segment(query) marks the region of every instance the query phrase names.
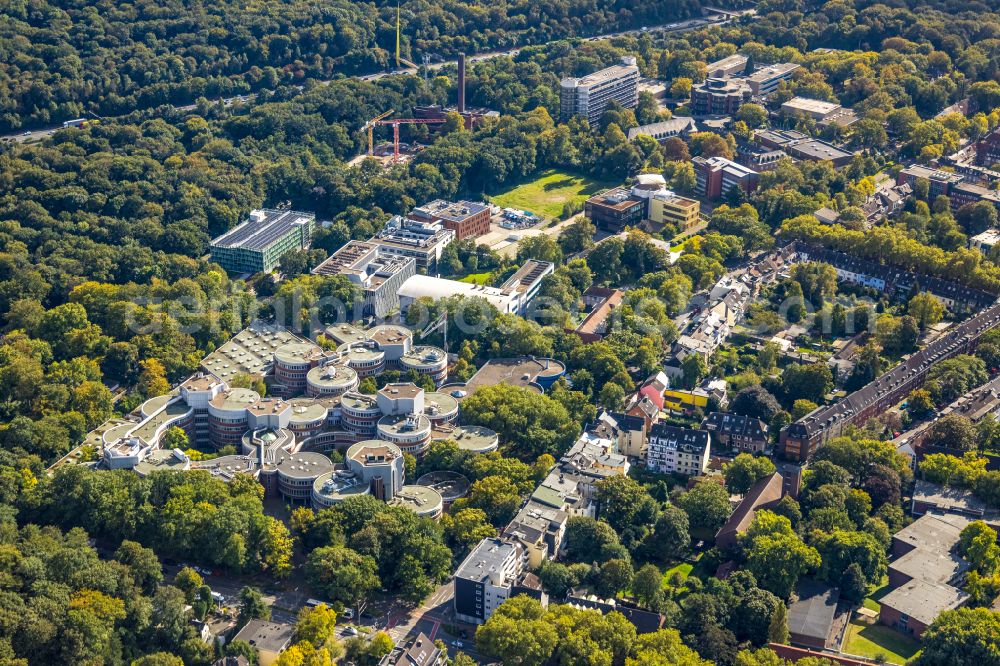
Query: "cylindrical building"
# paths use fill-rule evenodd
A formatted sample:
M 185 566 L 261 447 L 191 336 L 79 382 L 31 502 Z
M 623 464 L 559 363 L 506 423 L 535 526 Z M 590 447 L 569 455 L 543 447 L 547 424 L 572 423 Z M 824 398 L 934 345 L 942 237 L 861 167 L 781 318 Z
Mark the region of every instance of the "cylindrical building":
M 375 436 L 378 422 L 382 414 L 375 397 L 352 391 L 341 396 L 341 428 L 355 434 L 361 438 L 369 438 Z
M 308 371 L 316 365 L 323 356 L 321 348 L 310 342 L 291 342 L 278 347 L 275 351 L 273 357 L 274 362 L 273 367 L 274 383 L 285 396 L 301 395 L 306 390 L 306 378 Z
M 318 366 L 309 370 L 306 376 L 306 394 L 310 396 L 336 396 L 357 388 L 359 384 L 359 378 L 355 370 L 348 366 L 332 364 Z
M 436 386 L 440 386 L 447 380 L 448 368 L 447 354 L 441 348 L 430 346 L 423 345 L 413 347 L 409 352 L 400 358 L 400 367 L 402 371 L 413 370 L 420 374 L 429 376 L 434 382 Z
M 412 455 L 420 455 L 424 453 L 429 445 L 431 433 L 431 422 L 424 414 L 406 415 L 401 414 L 382 417 L 377 424 L 377 430 L 379 438 L 393 443 L 403 451 Z
M 259 394 L 251 389 L 239 388 L 234 388 L 216 395 L 208 404 L 208 415 L 209 437 L 211 445 L 217 449 L 229 445 L 235 446 L 239 444 L 245 432 L 249 429 L 248 420 L 248 409 L 258 403 L 261 399 Z

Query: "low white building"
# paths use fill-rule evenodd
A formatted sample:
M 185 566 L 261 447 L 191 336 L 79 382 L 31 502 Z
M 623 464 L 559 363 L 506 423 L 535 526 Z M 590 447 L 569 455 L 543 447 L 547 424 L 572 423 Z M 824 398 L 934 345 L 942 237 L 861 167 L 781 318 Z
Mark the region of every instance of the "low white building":
M 993 247 L 1000 243 L 1000 230 L 995 228 L 991 228 L 969 238 L 969 247 L 978 249 L 985 254 L 989 252 Z

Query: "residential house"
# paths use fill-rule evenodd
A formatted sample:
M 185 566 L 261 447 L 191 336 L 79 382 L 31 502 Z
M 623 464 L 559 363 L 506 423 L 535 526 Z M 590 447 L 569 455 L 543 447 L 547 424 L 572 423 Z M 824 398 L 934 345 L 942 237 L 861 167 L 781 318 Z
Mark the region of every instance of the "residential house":
M 675 473 L 691 476 L 705 475 L 708 467 L 710 451 L 709 433 L 705 431 L 682 428 L 658 423 L 650 430 L 646 461 L 648 469 L 660 473 Z
M 760 419 L 742 415 L 723 412 L 711 412 L 703 421 L 701 427 L 712 434 L 712 438 L 717 446 L 748 453 L 761 453 L 768 447 L 769 443 L 768 425 Z

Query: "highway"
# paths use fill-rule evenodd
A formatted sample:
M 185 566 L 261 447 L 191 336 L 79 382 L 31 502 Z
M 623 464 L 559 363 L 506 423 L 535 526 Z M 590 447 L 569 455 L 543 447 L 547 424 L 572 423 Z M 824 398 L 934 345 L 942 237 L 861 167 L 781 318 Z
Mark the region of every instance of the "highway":
M 688 19 L 676 22 L 621 31 L 583 38 L 585 42 L 655 32 L 680 32 L 693 30 L 714 24 L 723 25 L 733 20 L 719 13 L 712 13 L 704 17 Z M 0 136 L 0 141 L 24 142 L 39 141 L 52 135 L 63 128 L 62 124 L 45 128 L 15 132 Z M 504 56 L 515 56 L 522 48 L 513 48 L 471 55 L 467 57 L 467 62 L 476 62 Z M 369 81 L 375 81 L 385 77 L 400 74 L 416 74 L 418 70 L 412 69 L 398 69 L 389 71 L 348 77 Z M 227 106 L 237 103 L 254 101 L 256 94 L 210 99 L 211 104 L 221 101 Z M 428 64 L 427 68 L 432 72 L 456 64 L 455 60 Z M 197 104 L 173 106 L 175 110 L 183 112 L 197 109 Z M 326 85 L 337 79 L 317 81 L 318 85 Z M 756 10 L 745 10 L 742 15 L 752 15 Z M 103 118 L 101 122 L 113 122 L 116 118 Z

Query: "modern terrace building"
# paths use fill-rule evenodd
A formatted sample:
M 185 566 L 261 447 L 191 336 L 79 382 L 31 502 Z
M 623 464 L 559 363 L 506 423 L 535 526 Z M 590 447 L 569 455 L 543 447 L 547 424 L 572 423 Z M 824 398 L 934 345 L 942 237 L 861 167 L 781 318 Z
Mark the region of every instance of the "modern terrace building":
M 408 257 L 414 259 L 418 268 L 432 270 L 436 268 L 445 247 L 455 240 L 457 234 L 451 229 L 445 228 L 441 222 L 423 222 L 395 216 L 386 224 L 385 228 L 368 242 L 379 246 L 381 253 L 399 257 Z
M 363 298 L 362 310 L 358 315 L 382 318 L 399 309 L 397 290 L 408 278 L 416 274 L 416 259 L 383 253 L 377 244 L 363 241 L 351 240 L 312 270 L 313 275 L 343 275 L 362 290 Z
M 309 248 L 311 241 L 316 215 L 297 211 L 264 209 L 252 211 L 248 219 L 233 229 L 212 240 L 210 244 L 211 261 L 234 273 L 249 273 L 268 272 L 277 267 L 282 256 L 288 251 Z
M 566 120 L 576 115 L 585 117 L 594 126 L 612 100 L 627 108 L 633 108 L 637 105 L 639 72 L 635 57 L 624 56 L 620 64 L 599 71 L 580 78 L 565 78 L 561 81 L 560 92 L 560 118 Z

